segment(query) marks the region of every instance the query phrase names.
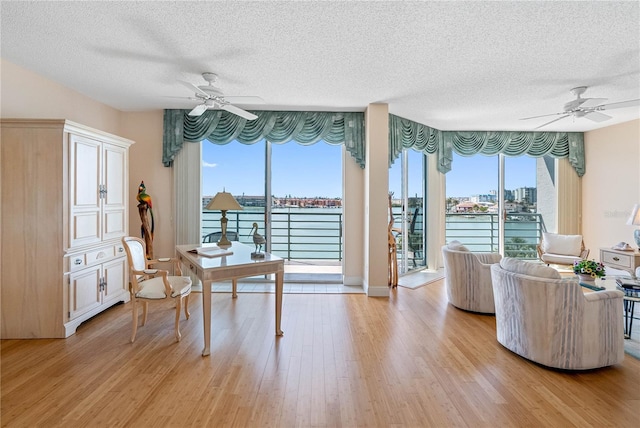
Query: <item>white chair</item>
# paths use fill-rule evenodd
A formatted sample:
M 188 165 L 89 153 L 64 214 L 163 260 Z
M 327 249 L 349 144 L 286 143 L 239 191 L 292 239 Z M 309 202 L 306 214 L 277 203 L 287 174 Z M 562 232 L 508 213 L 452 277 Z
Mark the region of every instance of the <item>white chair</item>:
M 442 246 L 443 260 L 445 272 L 445 285 L 449 302 L 454 306 L 468 311 L 493 314 L 495 310 L 490 268 L 491 264 L 498 263 L 502 256 L 497 253 L 473 253 L 458 241 L 451 241 L 448 245 Z
M 176 303 L 175 326 L 175 335 L 177 342 L 182 338 L 179 329 L 179 323 L 181 308 L 184 304 L 185 317 L 189 319 L 188 305 L 192 282 L 190 278 L 182 276 L 179 260 L 174 258 L 161 258 L 147 261 L 145 243 L 142 239 L 134 237 L 123 237 L 122 240 L 128 259 L 130 274 L 130 288 L 133 318 L 133 326 L 131 342 L 135 341 L 138 323 L 138 300 L 143 304 L 143 315 L 142 326 L 146 324 L 149 302 L 164 302 L 168 299 L 174 299 Z M 154 269 L 150 267 L 159 263 L 174 263 L 176 276 L 169 276 L 167 270 Z
M 623 318 L 622 313 L 623 295 L 620 291 L 612 290 L 585 293 L 575 277 L 562 279 L 554 268 L 506 257 L 498 264 L 492 265 L 491 270 L 495 304 L 497 341 L 511 351 L 525 358 L 548 367 L 570 370 L 586 370 L 620 363 L 624 357 Z
M 574 262 L 586 259 L 589 254 L 589 250 L 585 248 L 582 235 L 564 235 L 546 232 L 543 232 L 541 242 L 538 244 L 537 249 L 540 260 L 547 264 L 569 265 L 573 265 Z

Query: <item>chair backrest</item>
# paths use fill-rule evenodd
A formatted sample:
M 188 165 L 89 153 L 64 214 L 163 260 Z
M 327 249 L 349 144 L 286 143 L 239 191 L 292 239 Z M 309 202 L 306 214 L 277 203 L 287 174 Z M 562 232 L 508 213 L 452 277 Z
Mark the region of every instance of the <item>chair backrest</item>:
M 146 269 L 146 249 L 144 241 L 142 239 L 134 237 L 123 237 L 122 240 L 128 259 L 128 262 L 131 269 L 140 271 Z
M 206 235 L 204 237 L 202 242 L 205 243 L 215 243 L 219 241 L 221 237 L 222 233 L 221 231 L 216 231 L 218 232 L 213 232 Z M 238 233 L 234 231 L 227 231 L 226 235 L 228 240 L 233 241 L 237 241 L 238 239 Z

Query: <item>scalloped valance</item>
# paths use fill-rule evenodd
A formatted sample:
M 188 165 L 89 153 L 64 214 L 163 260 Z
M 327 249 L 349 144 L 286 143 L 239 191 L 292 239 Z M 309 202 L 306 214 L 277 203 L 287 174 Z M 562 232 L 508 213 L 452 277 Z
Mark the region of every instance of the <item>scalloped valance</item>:
M 222 110 L 207 110 L 200 116 L 188 116 L 189 110 L 164 110 L 163 161 L 164 166 L 171 166 L 173 160 L 185 142 L 199 142 L 206 139 L 215 144 L 226 144 L 235 140 L 243 144 L 253 144 L 265 139 L 272 143 L 280 144 L 293 140 L 302 145 L 310 145 L 322 141 L 334 145 L 343 144 L 362 169 L 365 165 L 364 114 L 360 112 L 309 112 L 287 111 L 254 111 L 258 118 L 250 121 Z
M 503 154 L 507 156 L 518 156 L 527 155 L 533 157 L 551 156 L 557 158 L 567 158 L 579 177 L 583 176 L 585 172 L 584 149 L 584 138 L 583 133 L 562 132 L 526 132 L 504 131 L 442 131 L 402 118 L 389 114 L 389 166 L 393 163 L 403 149 L 410 148 L 426 154 L 438 154 L 438 170 L 442 173 L 446 173 L 451 170 L 452 152 L 465 156 L 470 156 L 476 154 L 490 155 Z

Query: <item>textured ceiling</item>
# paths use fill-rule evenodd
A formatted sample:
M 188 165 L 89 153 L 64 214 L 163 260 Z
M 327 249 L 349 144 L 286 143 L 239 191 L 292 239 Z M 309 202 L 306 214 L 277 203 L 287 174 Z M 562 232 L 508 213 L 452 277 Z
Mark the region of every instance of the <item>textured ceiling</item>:
M 265 99 L 265 105 L 241 105 L 244 109 L 362 111 L 371 103 L 388 103 L 391 113 L 443 130 L 531 130 L 554 117 L 523 121 L 519 118 L 561 112 L 564 104 L 574 98 L 569 89 L 578 86 L 590 86 L 584 97 L 608 98 L 610 103 L 640 98 L 640 2 L 206 2 L 1 2 L 1 58 L 33 71 L 110 106 L 125 111 L 194 107 L 196 102 L 178 98 L 192 95 L 177 79 L 204 85 L 201 72 L 212 71 L 220 75 L 220 85 L 225 95 L 253 95 Z M 602 123 L 568 117 L 543 129 L 551 131 L 587 131 L 640 117 L 640 106 L 607 111 L 614 118 Z

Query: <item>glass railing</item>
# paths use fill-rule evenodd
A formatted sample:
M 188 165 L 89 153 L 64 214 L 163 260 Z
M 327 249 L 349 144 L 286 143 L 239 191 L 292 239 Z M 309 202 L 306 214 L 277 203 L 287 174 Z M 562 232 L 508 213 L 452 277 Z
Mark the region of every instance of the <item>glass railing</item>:
M 288 260 L 343 260 L 342 227 L 343 215 L 340 209 L 332 208 L 297 208 L 295 209 L 275 209 L 271 216 L 272 239 L 270 252 Z M 455 214 L 449 212 L 446 216 L 446 241 L 459 240 L 472 251 L 483 252 L 497 252 L 499 239 L 498 214 L 481 213 Z M 532 260 L 537 258 L 536 246 L 540 239 L 544 226 L 541 215 L 533 213 L 515 213 L 507 215 L 505 226 L 505 256 Z M 254 221 L 259 227 L 259 233 L 264 235 L 264 211 L 245 210 L 241 211 L 227 212 L 228 224 L 228 231 L 237 233 L 240 241 L 253 246 L 253 239 L 250 234 Z M 220 211 L 203 211 L 203 236 L 220 230 Z M 416 225 L 416 232 L 422 235 L 422 218 L 419 219 Z M 425 254 L 418 254 L 422 259 Z

